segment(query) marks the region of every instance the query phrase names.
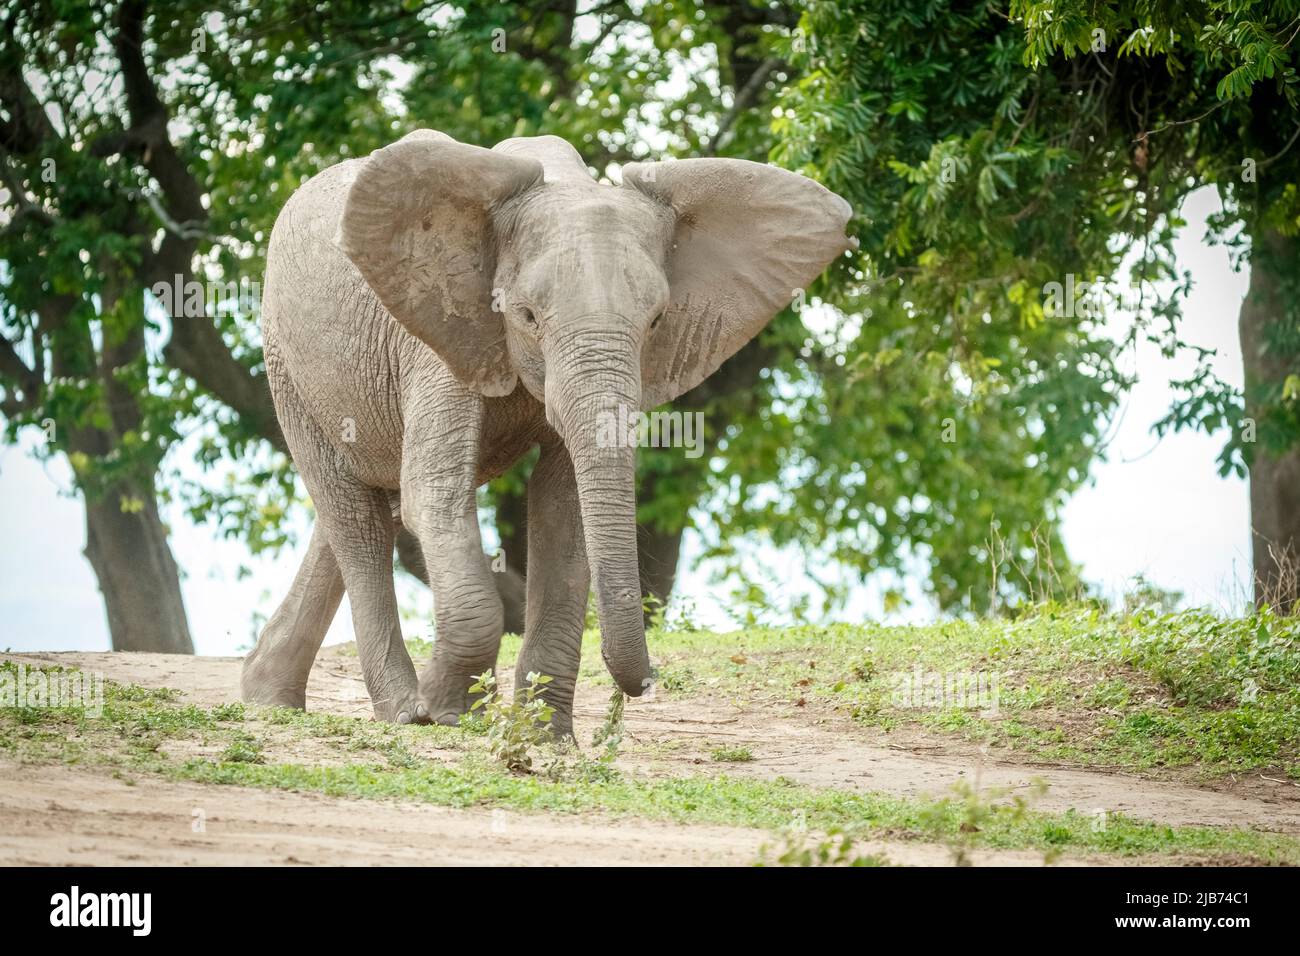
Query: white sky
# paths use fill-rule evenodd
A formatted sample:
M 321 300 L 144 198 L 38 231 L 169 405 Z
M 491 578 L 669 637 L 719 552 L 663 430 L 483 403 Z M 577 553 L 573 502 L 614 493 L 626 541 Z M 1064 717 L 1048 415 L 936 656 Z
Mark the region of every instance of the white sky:
M 1074 496 L 1065 515 L 1064 535 L 1074 557 L 1085 565 L 1089 578 L 1103 584 L 1113 596 L 1135 575 L 1143 574 L 1162 586 L 1184 591 L 1187 604 L 1209 606 L 1229 614 L 1241 611 L 1252 600 L 1248 490 L 1245 479 L 1217 477 L 1217 458 L 1228 437 L 1226 429 L 1213 436 L 1188 432 L 1156 442 L 1149 425 L 1163 416 L 1170 402 L 1169 380 L 1191 375 L 1194 360 L 1166 361 L 1155 346 L 1143 345 L 1125 366 L 1137 375 L 1138 383 L 1128 396 L 1124 416 L 1106 462 L 1093 467 L 1094 483 Z M 1190 196 L 1183 210 L 1188 224 L 1175 245 L 1178 270 L 1190 271 L 1195 285 L 1185 305 L 1184 340 L 1216 350 L 1215 371 L 1225 381 L 1241 389 L 1244 375 L 1236 319 L 1249 282 L 1248 271 L 1232 272 L 1226 250 L 1204 245 L 1205 219 L 1221 209 L 1215 192 L 1207 187 Z M 1116 333 L 1127 317 L 1116 316 L 1113 322 Z
M 1083 563 L 1086 577 L 1116 595 L 1139 573 L 1159 585 L 1184 591 L 1188 603 L 1229 611 L 1240 610 L 1249 591 L 1248 489 L 1242 479 L 1219 479 L 1215 462 L 1224 437 L 1184 433 L 1157 442 L 1149 429 L 1170 404 L 1169 381 L 1191 371 L 1186 363 L 1168 363 L 1150 346 L 1127 358 L 1138 377 L 1105 462 L 1094 464 L 1092 483 L 1073 498 L 1065 515 L 1064 538 L 1072 556 Z M 108 650 L 109 640 L 103 605 L 92 570 L 82 554 L 85 538 L 83 508 L 66 490 L 71 487 L 66 462 L 37 463 L 23 447 L 0 449 L 0 650 Z M 197 653 L 236 655 L 252 644 L 254 614 L 269 615 L 288 588 L 301 556 L 301 549 L 287 549 L 276 559 L 252 559 L 240 543 L 216 540 L 210 527 L 193 525 L 175 508 L 171 514 L 173 551 L 184 572 L 183 591 Z M 1191 196 L 1184 211 L 1188 224 L 1177 246 L 1177 267 L 1190 271 L 1196 284 L 1185 306 L 1185 339 L 1218 350 L 1218 373 L 1239 386 L 1242 374 L 1236 327 L 1237 310 L 1246 290 L 1247 276 L 1231 271 L 1226 250 L 1204 246 L 1205 219 L 1219 207 L 1213 191 L 1203 190 Z M 694 604 L 699 622 L 717 627 L 727 622 L 704 571 L 688 571 L 684 564 L 677 594 Z M 411 613 L 404 625 L 407 635 L 427 634 L 432 601 L 422 588 L 402 580 L 398 597 Z M 796 588 L 806 579 L 797 553 L 759 555 L 769 572 Z M 857 589 L 842 620 L 881 619 L 880 586 Z M 327 639 L 330 643 L 352 638 L 346 600 Z M 903 620 L 926 620 L 935 614 L 923 602 L 896 617 Z M 687 557 L 699 553 L 698 541 L 690 534 L 684 546 Z M 1126 326 L 1126 316 L 1112 317 L 1117 337 Z M 237 580 L 241 563 L 254 572 Z

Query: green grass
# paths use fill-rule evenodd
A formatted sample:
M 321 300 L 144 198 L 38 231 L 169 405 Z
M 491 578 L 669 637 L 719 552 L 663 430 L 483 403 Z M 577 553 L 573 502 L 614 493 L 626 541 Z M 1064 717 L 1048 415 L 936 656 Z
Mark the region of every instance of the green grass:
M 1259 772 L 1300 779 L 1300 622 L 1265 612 L 1229 621 L 1204 612 L 1112 614 L 1087 606 L 1048 606 L 1014 619 L 940 623 L 929 627 L 813 626 L 780 629 L 758 628 L 732 633 L 654 630 L 650 635 L 651 652 L 659 667 L 658 692 L 683 697 L 706 693 L 733 699 L 800 706 L 806 712 L 837 711 L 866 727 L 887 731 L 910 726 L 1003 748 L 1046 761 L 1125 769 L 1190 768 L 1205 776 Z M 898 674 L 925 672 L 998 675 L 998 713 L 949 706 L 901 706 L 896 697 Z M 242 712 L 236 703 L 213 718 L 182 707 L 161 715 L 137 714 L 135 735 L 142 737 L 168 729 L 150 722 L 190 723 L 231 718 Z M 315 736 L 337 736 L 337 717 L 289 712 L 277 718 Z M 587 633 L 580 677 L 587 684 L 611 685 L 598 653 L 598 635 Z M 346 745 L 355 752 L 374 750 L 399 761 L 405 758 L 387 743 L 354 738 L 350 728 Z M 510 634 L 503 642 L 499 669 L 511 668 L 522 642 Z M 118 688 L 115 695 L 136 694 L 143 700 L 172 699 L 168 692 Z M 434 743 L 451 750 L 464 747 L 454 729 Z M 429 656 L 428 641 L 407 641 L 417 661 Z
M 776 629 L 755 627 L 728 635 L 696 630 L 651 633 L 651 654 L 659 664 L 661 692 L 682 697 L 705 693 L 745 700 L 763 699 L 807 708 L 836 710 L 867 726 L 888 730 L 910 725 L 1058 762 L 1137 769 L 1192 766 L 1207 776 L 1267 770 L 1300 779 L 1300 622 L 1265 612 L 1229 621 L 1204 612 L 1111 614 L 1086 606 L 1038 608 L 1017 619 L 943 623 L 927 627 L 815 626 Z M 899 676 L 919 669 L 924 673 L 997 675 L 997 713 L 952 706 L 904 706 L 897 698 Z
M 487 756 L 485 738 L 462 728 L 388 726 L 361 719 L 231 705 L 203 708 L 181 703 L 174 694 L 106 682 L 104 715 L 94 719 L 68 710 L 0 708 L 0 753 L 23 762 L 62 762 L 123 776 L 155 774 L 169 779 L 309 792 L 359 799 L 393 799 L 455 807 L 498 807 L 520 811 L 625 815 L 690 824 L 715 824 L 783 831 L 796 821 L 810 830 L 879 838 L 948 842 L 973 847 L 1035 849 L 1047 854 L 1093 852 L 1123 855 L 1175 854 L 1196 859 L 1300 864 L 1300 841 L 1280 835 L 1228 828 L 1170 827 L 1112 815 L 1101 830 L 1092 818 L 1071 813 L 1049 814 L 998 806 L 983 809 L 977 832 L 969 832 L 971 795 L 935 802 L 802 786 L 786 780 L 741 779 L 714 773 L 675 779 L 630 778 L 604 766 L 601 773 L 574 773 L 554 779 L 544 774 L 511 774 Z M 291 763 L 267 758 L 272 747 L 293 749 L 307 743 L 342 746 L 350 760 L 337 763 Z M 454 751 L 455 760 L 428 760 L 418 754 L 425 747 Z M 203 744 L 214 756 L 196 758 L 177 742 Z
M 734 747 L 724 746 L 713 749 L 710 755 L 712 760 L 716 762 L 749 762 L 754 760 L 754 755 L 748 747 Z
M 691 824 L 711 824 L 779 830 L 800 819 L 812 830 L 837 830 L 862 836 L 931 840 L 969 839 L 974 846 L 1052 851 L 1088 851 L 1123 855 L 1176 854 L 1275 863 L 1300 863 L 1300 840 L 1247 830 L 1200 827 L 1172 827 L 1111 815 L 1104 830 L 1096 828 L 1091 817 L 1072 812 L 1015 814 L 1010 806 L 993 808 L 977 834 L 961 834 L 964 810 L 959 800 L 931 802 L 800 786 L 787 781 L 739 779 L 724 775 L 658 780 L 613 779 L 552 782 L 541 776 L 509 774 L 484 759 L 469 759 L 457 765 L 425 766 L 408 770 L 359 765 L 321 767 L 192 761 L 171 769 L 172 775 L 189 781 L 315 792 L 340 797 L 408 800 L 454 807 L 498 807 L 527 812 L 589 813 L 594 811 Z
M 221 760 L 228 763 L 260 763 L 263 759 L 263 745 L 261 741 L 249 734 L 239 732 L 222 753 Z

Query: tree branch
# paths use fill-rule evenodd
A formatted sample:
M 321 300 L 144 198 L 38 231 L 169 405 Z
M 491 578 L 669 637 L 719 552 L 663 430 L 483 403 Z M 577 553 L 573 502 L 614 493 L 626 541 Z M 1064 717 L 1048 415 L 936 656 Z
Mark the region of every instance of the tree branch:
M 577 0 L 560 0 L 559 4 L 551 3 L 536 12 L 536 19 L 529 24 L 530 28 L 525 35 L 521 32 L 522 43 L 519 54 L 525 58 L 543 64 L 555 78 L 558 98 L 570 98 L 573 86 L 571 71 L 572 65 L 567 57 L 555 51 L 557 47 L 568 48 L 572 45 L 574 24 L 577 14 Z M 539 25 L 546 16 L 553 13 L 561 19 L 560 37 L 556 40 L 536 42 L 535 37 Z
M 8 160 L 9 156 L 8 150 L 0 145 L 0 180 L 8 191 L 17 208 L 6 231 L 15 228 L 23 217 L 30 217 L 36 219 L 48 226 L 56 224 L 58 218 L 42 206 L 30 198 Z
M 124 0 L 118 11 L 114 49 L 121 68 L 130 124 L 127 129 L 99 137 L 92 148 L 97 155 L 134 154 L 158 183 L 166 206 L 148 192 L 143 197 L 167 230 L 157 249 L 148 256 L 141 274 L 147 286 L 177 280 L 185 285 L 194 279 L 193 260 L 198 240 L 205 235 L 209 216 L 201 201 L 205 190 L 176 151 L 167 134 L 168 112 L 148 71 L 143 52 L 144 30 L 147 8 L 146 0 Z M 248 426 L 280 450 L 286 449 L 265 380 L 250 373 L 233 355 L 209 317 L 172 316 L 172 333 L 162 355 L 168 364 L 194 379 L 199 385 L 235 411 Z
M 11 119 L 0 122 L 0 142 L 16 153 L 34 153 L 46 142 L 58 137 L 43 107 L 23 78 L 20 64 L 16 64 L 0 74 L 0 101 L 11 115 Z
M 33 409 L 37 403 L 42 384 L 39 374 L 23 361 L 13 343 L 4 337 L 0 337 L 0 376 L 8 382 L 15 383 L 22 394 L 21 400 L 9 395 L 5 404 L 14 410 L 23 411 Z
M 145 167 L 159 184 L 170 208 L 171 217 L 174 222 L 206 223 L 208 217 L 202 203 L 203 188 L 176 152 L 167 134 L 168 113 L 148 72 L 143 53 L 143 26 L 147 11 L 145 0 L 125 0 L 117 12 L 118 31 L 112 42 L 121 68 L 130 124 L 128 130 L 108 134 L 96 140 L 92 151 L 102 156 L 123 152 L 139 155 Z
M 749 78 L 741 89 L 736 92 L 732 106 L 720 121 L 718 130 L 706 145 L 703 151 L 703 156 L 713 156 L 730 141 L 732 128 L 741 114 L 755 105 L 767 78 L 774 69 L 780 65 L 781 61 L 775 58 L 768 58 L 762 62 Z
M 281 433 L 269 390 L 264 377 L 254 375 L 233 356 L 215 326 L 205 317 L 178 316 L 172 319 L 172 334 L 162 354 L 168 364 L 194 379 L 198 384 L 236 412 L 249 427 L 279 450 L 288 452 Z M 188 281 L 190 273 L 182 273 L 183 281 Z

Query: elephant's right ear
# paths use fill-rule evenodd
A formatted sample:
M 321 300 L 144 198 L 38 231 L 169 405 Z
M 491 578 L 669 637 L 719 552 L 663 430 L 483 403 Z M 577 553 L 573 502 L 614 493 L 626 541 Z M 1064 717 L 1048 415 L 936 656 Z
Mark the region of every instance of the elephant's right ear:
M 542 181 L 542 166 L 535 161 L 461 143 L 423 130 L 370 155 L 350 186 L 338 232 L 338 245 L 353 262 L 386 308 L 406 329 L 433 349 L 462 383 L 488 396 L 507 395 L 516 387 L 516 373 L 508 355 L 503 318 L 491 309 L 495 258 L 491 221 L 491 207 Z

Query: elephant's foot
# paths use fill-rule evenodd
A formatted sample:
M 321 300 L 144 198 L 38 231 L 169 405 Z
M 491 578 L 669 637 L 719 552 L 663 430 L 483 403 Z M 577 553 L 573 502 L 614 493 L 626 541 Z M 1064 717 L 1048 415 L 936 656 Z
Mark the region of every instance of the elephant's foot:
M 400 689 L 386 695 L 372 697 L 375 718 L 380 721 L 398 724 L 427 724 L 431 722 L 431 712 L 421 697 L 418 688 L 414 681 L 404 682 L 399 685 Z
M 414 695 L 398 700 L 377 700 L 373 702 L 375 719 L 380 721 L 398 724 L 427 724 L 431 722 L 430 713 L 426 705 Z
M 241 699 L 247 703 L 269 707 L 281 707 L 306 710 L 306 681 L 266 666 L 259 660 L 255 652 L 246 658 L 241 673 Z
M 577 749 L 578 744 L 574 734 L 572 718 L 570 714 L 562 714 L 557 711 L 552 716 L 549 726 L 553 741 L 558 746 L 571 746 Z
M 427 667 L 420 677 L 420 698 L 434 723 L 449 726 L 457 726 L 462 715 L 470 712 L 473 705 L 482 695 L 470 692 L 469 688 L 476 683 L 482 672 L 469 673 L 463 669 L 442 668 L 437 661 Z

